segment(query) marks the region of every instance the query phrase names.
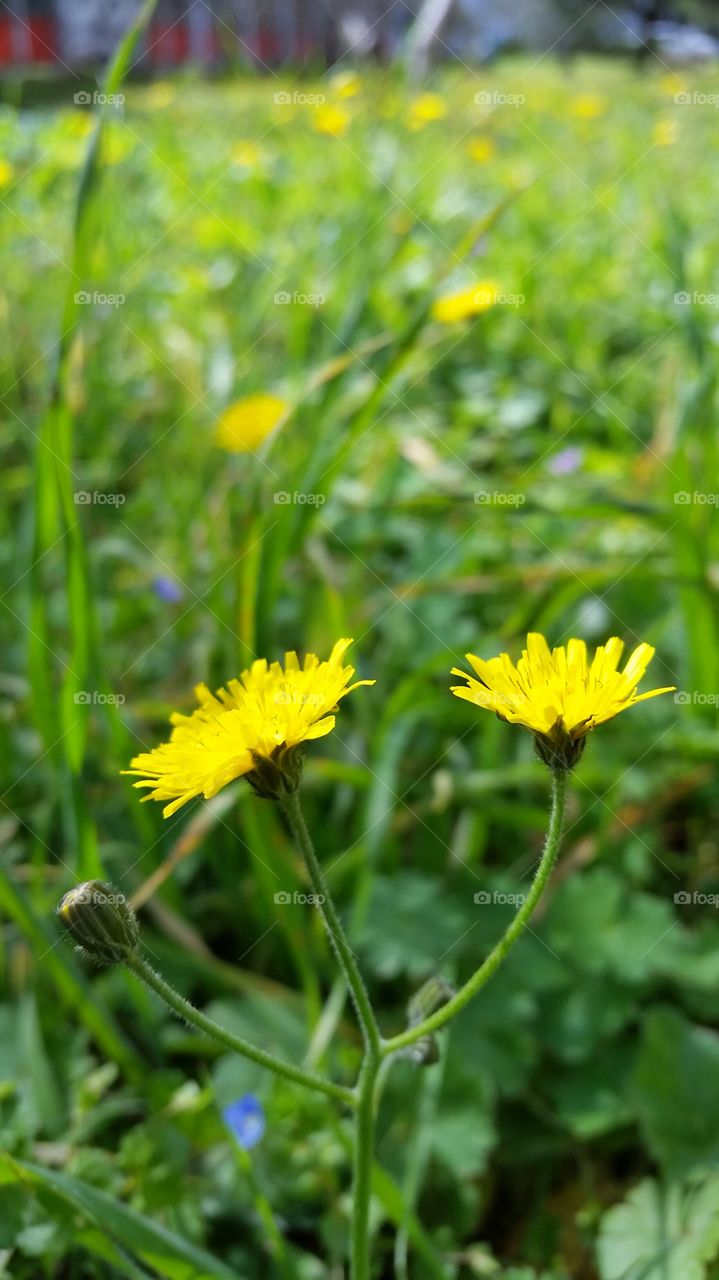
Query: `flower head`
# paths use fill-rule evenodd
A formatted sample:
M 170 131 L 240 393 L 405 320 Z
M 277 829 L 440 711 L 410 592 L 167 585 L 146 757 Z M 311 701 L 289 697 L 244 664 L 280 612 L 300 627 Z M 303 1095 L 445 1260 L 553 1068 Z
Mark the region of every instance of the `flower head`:
M 439 94 L 427 92 L 414 99 L 409 108 L 407 123 L 411 129 L 416 130 L 422 129 L 425 125 L 442 119 L 448 114 L 448 108 L 446 102 Z
M 342 663 L 351 640 L 343 638 L 336 643 L 328 660 L 321 662 L 315 654 L 307 654 L 301 667 L 295 652 L 286 653 L 284 666 L 261 659 L 214 694 L 203 684 L 195 689 L 200 706 L 190 715 L 175 713 L 172 717 L 173 730 L 169 741 L 132 759 L 129 773 L 141 779 L 133 786 L 152 789 L 145 798 L 168 802 L 162 813 L 167 817 L 196 796 L 212 797 L 234 779 L 245 776 L 261 795 L 274 796 L 297 788 L 300 774 L 299 746 L 307 741 L 327 735 L 335 726 L 334 712 L 342 698 L 359 686 L 374 684 L 373 679 L 351 682 L 355 669 Z
M 226 1125 L 240 1146 L 246 1150 L 252 1149 L 263 1137 L 266 1126 L 265 1114 L 261 1102 L 254 1094 L 247 1093 L 223 1108 L 222 1115 Z
M 177 581 L 169 575 L 163 574 L 159 574 L 152 581 L 152 587 L 155 594 L 161 601 L 172 604 L 181 602 L 184 597 L 183 589 Z
M 249 140 L 245 140 L 236 144 L 231 154 L 232 163 L 237 166 L 247 169 L 255 169 L 261 164 L 264 158 L 264 153 L 261 147 L 255 142 Z
M 599 95 L 591 93 L 587 93 L 576 96 L 570 105 L 571 114 L 580 119 L 594 119 L 605 113 L 607 106 L 606 99 Z
M 331 78 L 329 82 L 330 88 L 337 98 L 350 98 L 355 96 L 362 90 L 362 82 L 361 78 L 357 72 L 353 70 L 346 70 L 338 73 Z
M 494 281 L 485 280 L 453 293 L 440 296 L 433 304 L 431 313 L 433 318 L 441 323 L 447 324 L 465 320 L 482 313 L 495 305 L 501 291 Z
M 279 397 L 266 393 L 256 393 L 240 399 L 226 409 L 217 423 L 216 432 L 217 443 L 231 452 L 243 452 L 255 450 L 286 418 L 290 409 L 289 404 Z
M 480 164 L 488 163 L 493 160 L 496 154 L 496 147 L 492 138 L 484 135 L 480 135 L 470 139 L 466 146 L 466 151 L 470 158 Z
M 615 636 L 597 650 L 589 664 L 584 640 L 570 639 L 567 645 L 550 650 L 542 634 L 530 633 L 522 657 L 515 666 L 506 653 L 486 661 L 469 653 L 466 658 L 476 672 L 476 678 L 455 668 L 452 673 L 466 680 L 466 685 L 452 687 L 452 692 L 457 696 L 496 713 L 501 718 L 533 731 L 540 756 L 550 765 L 570 768 L 579 758 L 588 731 L 638 702 L 671 690 L 665 687 L 638 694 L 637 688 L 656 650 L 644 642 L 633 651 L 621 673 L 617 668 L 625 645 Z
M 653 141 L 655 146 L 670 146 L 677 142 L 679 132 L 677 120 L 671 119 L 660 119 L 655 123 L 653 131 Z
M 316 131 L 322 134 L 335 137 L 343 137 L 347 131 L 351 121 L 351 117 L 347 111 L 335 104 L 329 103 L 318 107 L 313 118 L 314 127 Z

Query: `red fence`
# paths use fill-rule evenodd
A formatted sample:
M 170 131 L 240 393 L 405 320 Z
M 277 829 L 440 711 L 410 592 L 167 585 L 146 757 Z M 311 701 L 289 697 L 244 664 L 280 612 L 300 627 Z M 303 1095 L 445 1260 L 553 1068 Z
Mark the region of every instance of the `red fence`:
M 334 61 L 338 53 L 335 26 L 329 11 L 319 0 L 234 0 L 213 12 L 204 0 L 193 5 L 164 0 L 145 38 L 138 63 L 148 70 L 167 68 L 189 61 L 208 66 L 235 61 L 272 65 L 288 62 L 305 62 L 312 58 Z M 129 0 L 124 5 L 88 0 L 73 10 L 74 0 L 11 0 L 0 7 L 0 68 L 39 63 L 74 69 L 105 60 L 131 20 L 135 5 Z

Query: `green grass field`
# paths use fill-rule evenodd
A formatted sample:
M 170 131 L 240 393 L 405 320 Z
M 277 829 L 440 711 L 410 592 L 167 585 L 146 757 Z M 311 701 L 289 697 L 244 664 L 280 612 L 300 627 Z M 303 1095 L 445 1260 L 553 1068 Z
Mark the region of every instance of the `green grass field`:
M 449 696 L 450 671 L 467 653 L 518 655 L 528 631 L 657 646 L 647 685 L 678 688 L 595 731 L 576 774 L 562 860 L 532 927 L 486 990 L 441 1036 L 437 1066 L 396 1065 L 382 1093 L 373 1220 L 375 1276 L 567 1280 L 715 1280 L 719 1275 L 719 957 L 717 819 L 719 648 L 716 403 L 719 314 L 715 73 L 547 59 L 441 73 L 423 90 L 377 70 L 340 78 L 126 84 L 124 110 L 107 109 L 101 136 L 87 107 L 0 109 L 0 366 L 2 630 L 0 1126 L 0 1273 L 21 1278 L 223 1277 L 338 1280 L 347 1250 L 350 1133 L 340 1108 L 271 1077 L 179 1024 L 122 969 L 94 971 L 59 934 L 54 904 L 77 881 L 100 875 L 136 898 L 149 954 L 185 995 L 258 1044 L 349 1083 L 359 1058 L 358 1036 L 315 909 L 290 898 L 309 889 L 280 819 L 241 782 L 164 820 L 119 771 L 164 739 L 170 712 L 191 710 L 196 683 L 217 687 L 261 656 L 310 650 L 326 658 L 338 636 L 354 636 L 353 662 L 377 683 L 343 706 L 335 733 L 310 746 L 305 781 L 307 818 L 387 1035 L 404 1027 L 406 1001 L 434 973 L 462 981 L 502 933 L 541 849 L 549 783 L 528 735 Z M 282 401 L 282 425 L 254 451 L 223 447 L 216 426 L 228 407 L 258 394 Z M 266 1134 L 250 1151 L 231 1139 L 221 1109 L 249 1092 L 265 1108 Z M 452 320 L 452 297 L 481 285 L 493 304 Z

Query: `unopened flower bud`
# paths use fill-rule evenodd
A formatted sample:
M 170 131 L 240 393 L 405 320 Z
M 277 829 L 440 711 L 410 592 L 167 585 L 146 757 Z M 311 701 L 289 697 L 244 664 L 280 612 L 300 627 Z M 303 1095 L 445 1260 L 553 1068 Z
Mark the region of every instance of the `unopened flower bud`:
M 65 894 L 57 908 L 59 918 L 82 952 L 101 966 L 123 963 L 136 949 L 139 941 L 139 927 L 135 914 L 123 894 L 111 885 L 100 880 L 92 880 L 81 884 Z

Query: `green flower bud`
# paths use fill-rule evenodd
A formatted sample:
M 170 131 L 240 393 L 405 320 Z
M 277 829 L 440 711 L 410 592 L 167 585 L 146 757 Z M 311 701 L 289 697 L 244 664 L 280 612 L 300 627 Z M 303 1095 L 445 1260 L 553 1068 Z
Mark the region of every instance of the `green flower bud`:
M 261 756 L 253 753 L 254 769 L 245 775 L 256 794 L 263 798 L 278 800 L 297 791 L 301 780 L 303 764 L 303 750 L 301 745 L 289 747 L 280 747 L 270 756 Z
M 429 979 L 411 999 L 407 1007 L 407 1021 L 409 1028 L 417 1025 L 451 999 L 454 994 L 454 989 L 442 976 L 436 975 Z M 439 1059 L 439 1048 L 435 1035 L 429 1034 L 422 1037 L 402 1052 L 418 1066 L 434 1065 Z
M 65 894 L 58 906 L 57 913 L 62 923 L 74 940 L 81 952 L 103 966 L 121 963 L 135 951 L 139 942 L 139 927 L 135 914 L 122 893 L 109 884 L 99 880 L 93 880 L 81 884 Z

